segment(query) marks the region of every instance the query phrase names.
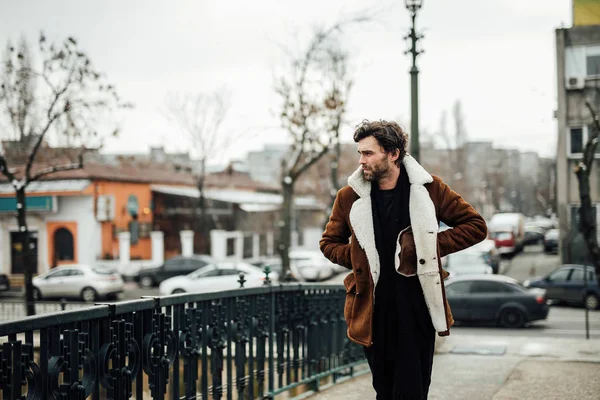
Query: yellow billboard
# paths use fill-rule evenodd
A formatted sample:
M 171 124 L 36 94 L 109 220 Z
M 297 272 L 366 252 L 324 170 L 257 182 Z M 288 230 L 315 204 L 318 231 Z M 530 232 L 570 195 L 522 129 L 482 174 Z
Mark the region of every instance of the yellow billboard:
M 600 0 L 573 0 L 573 26 L 596 25 L 600 25 Z

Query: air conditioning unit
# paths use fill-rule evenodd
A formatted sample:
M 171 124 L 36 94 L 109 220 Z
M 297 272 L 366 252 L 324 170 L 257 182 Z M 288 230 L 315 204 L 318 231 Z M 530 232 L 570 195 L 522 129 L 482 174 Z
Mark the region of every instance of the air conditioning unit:
M 566 78 L 566 89 L 569 90 L 580 90 L 584 89 L 585 85 L 585 77 L 581 76 L 571 76 Z

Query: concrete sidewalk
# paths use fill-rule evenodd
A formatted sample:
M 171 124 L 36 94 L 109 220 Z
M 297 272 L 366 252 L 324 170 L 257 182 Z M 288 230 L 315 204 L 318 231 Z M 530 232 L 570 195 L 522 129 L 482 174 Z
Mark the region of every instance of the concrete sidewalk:
M 440 342 L 435 358 L 429 400 L 461 400 L 465 399 L 484 400 L 498 400 L 521 399 L 529 400 L 574 399 L 600 399 L 600 340 L 544 338 L 471 336 L 451 335 Z M 366 374 L 309 397 L 312 400 L 356 400 L 375 399 L 375 394 L 371 386 L 371 374 Z

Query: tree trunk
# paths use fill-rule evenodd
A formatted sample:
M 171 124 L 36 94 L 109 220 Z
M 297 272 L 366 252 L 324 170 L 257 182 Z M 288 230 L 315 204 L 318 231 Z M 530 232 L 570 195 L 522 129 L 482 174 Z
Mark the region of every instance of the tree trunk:
M 24 258 L 24 266 L 25 299 L 26 315 L 28 316 L 35 315 L 35 306 L 33 296 L 33 287 L 32 283 L 33 267 L 34 260 L 33 259 L 32 244 L 26 220 L 25 187 L 23 187 L 16 190 L 17 210 L 17 223 L 19 231 L 22 235 L 21 238 L 21 242 Z
M 293 205 L 294 183 L 290 177 L 285 177 L 282 181 L 283 195 L 282 214 L 280 224 L 280 237 L 279 250 L 282 262 L 282 275 L 280 279 L 285 282 L 293 280 L 290 269 L 290 261 L 289 252 L 291 245 L 293 209 Z
M 208 223 L 208 219 L 206 213 L 206 202 L 204 194 L 204 185 L 206 173 L 205 171 L 206 163 L 205 159 L 200 159 L 201 167 L 201 171 L 198 177 L 197 186 L 199 192 L 198 207 L 199 214 L 200 230 L 201 241 L 203 245 L 203 249 L 199 249 L 201 253 L 208 253 L 210 248 L 208 244 L 208 237 L 209 235 L 207 227 Z
M 332 211 L 333 205 L 336 199 L 337 193 L 340 188 L 339 181 L 339 163 L 341 155 L 341 145 L 339 139 L 339 134 L 337 134 L 336 139 L 335 153 L 334 154 L 330 164 L 330 175 L 331 187 L 329 205 L 326 211 L 323 227 L 323 231 L 324 230 Z
M 584 237 L 587 246 L 589 259 L 594 267 L 599 284 L 600 284 L 600 249 L 597 240 L 597 229 L 594 208 L 592 205 L 590 194 L 589 170 L 583 166 L 579 166 L 576 173 L 578 179 L 581 205 L 579 210 L 580 220 L 580 230 Z

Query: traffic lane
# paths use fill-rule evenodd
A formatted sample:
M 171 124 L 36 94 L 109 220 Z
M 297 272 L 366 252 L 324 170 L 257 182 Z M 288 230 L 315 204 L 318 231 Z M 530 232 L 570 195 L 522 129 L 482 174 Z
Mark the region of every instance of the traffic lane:
M 543 253 L 543 245 L 531 245 L 525 247 L 523 251 L 511 259 L 503 259 L 500 269 L 500 273 L 509 276 L 522 282 L 533 277 L 545 276 L 556 269 L 560 264 L 560 260 L 558 254 L 551 254 Z
M 566 306 L 556 306 L 552 305 L 547 320 L 536 321 L 520 329 L 510 329 L 497 327 L 495 322 L 484 323 L 462 322 L 458 322 L 452 329 L 452 334 L 461 335 L 487 335 L 510 336 L 552 337 L 575 338 L 586 338 L 585 321 L 585 310 L 581 308 Z M 590 338 L 596 339 L 600 339 L 600 310 L 589 310 L 589 330 Z

